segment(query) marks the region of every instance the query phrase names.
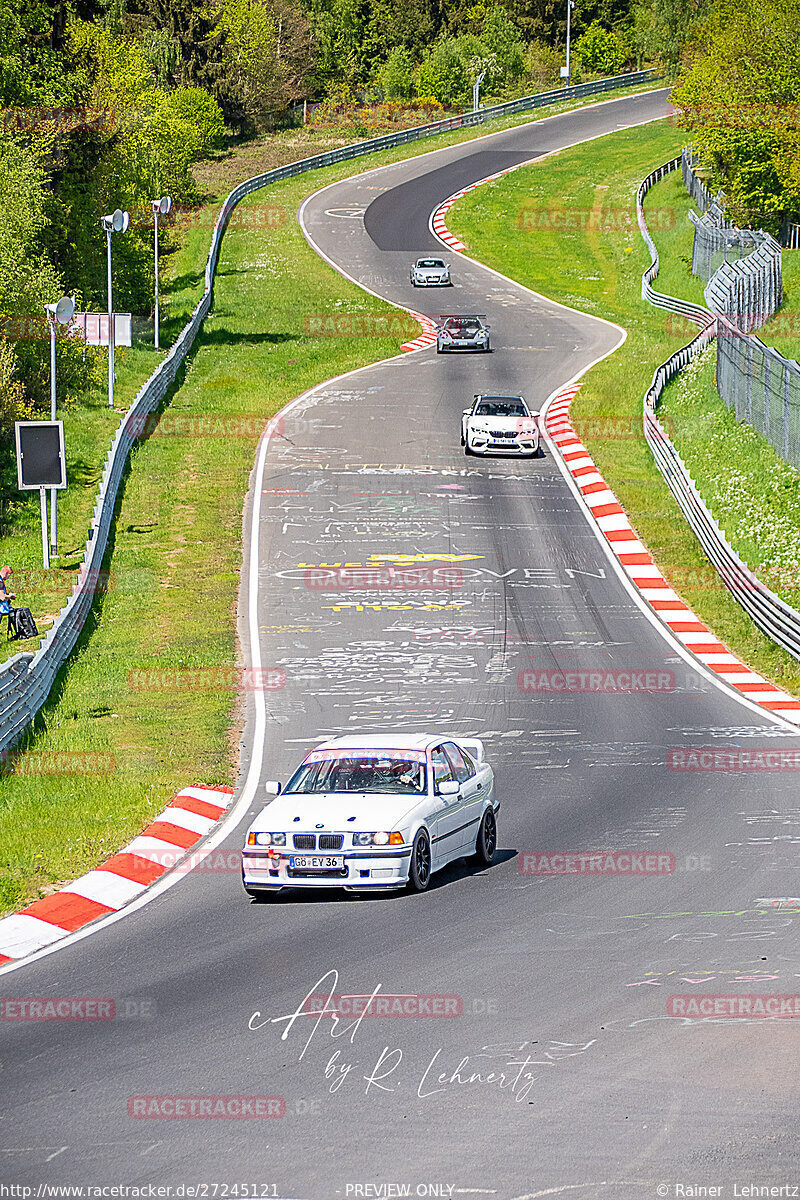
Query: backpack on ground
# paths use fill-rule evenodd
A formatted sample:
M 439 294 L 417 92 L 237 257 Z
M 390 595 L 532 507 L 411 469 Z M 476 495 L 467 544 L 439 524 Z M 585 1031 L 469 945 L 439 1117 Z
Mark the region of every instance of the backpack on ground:
M 12 608 L 10 614 L 10 622 L 14 632 L 14 638 L 22 640 L 29 639 L 38 636 L 38 630 L 32 615 L 30 609 L 26 607 L 16 609 Z

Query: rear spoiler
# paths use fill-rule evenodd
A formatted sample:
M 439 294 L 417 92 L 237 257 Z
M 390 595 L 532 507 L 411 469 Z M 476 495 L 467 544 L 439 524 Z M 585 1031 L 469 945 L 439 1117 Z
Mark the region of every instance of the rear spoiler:
M 452 735 L 446 740 L 452 740 L 459 746 L 468 752 L 473 759 L 479 764 L 485 762 L 485 754 L 483 742 L 477 738 L 472 738 Z

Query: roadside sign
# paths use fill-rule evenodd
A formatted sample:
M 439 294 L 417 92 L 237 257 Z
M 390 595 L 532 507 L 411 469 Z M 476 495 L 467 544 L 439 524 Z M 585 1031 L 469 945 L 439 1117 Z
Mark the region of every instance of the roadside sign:
M 35 490 L 43 487 L 63 489 L 67 486 L 66 476 L 63 421 L 29 421 L 15 423 L 18 488 L 22 490 Z
M 70 332 L 78 331 L 83 337 L 87 345 L 98 346 L 109 346 L 109 318 L 108 313 L 75 312 L 69 324 Z M 128 313 L 114 313 L 114 338 L 116 346 L 125 346 L 130 347 L 132 343 L 132 315 Z

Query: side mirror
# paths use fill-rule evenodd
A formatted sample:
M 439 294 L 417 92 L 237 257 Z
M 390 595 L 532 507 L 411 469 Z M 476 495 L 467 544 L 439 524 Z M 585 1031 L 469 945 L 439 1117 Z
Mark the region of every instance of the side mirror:
M 462 415 L 467 416 L 471 415 L 472 411 L 473 411 L 472 408 L 467 408 L 462 411 Z
M 452 796 L 457 795 L 460 791 L 460 785 L 458 781 L 454 780 L 443 780 L 437 786 L 437 794 L 444 796 Z
M 267 795 L 275 797 L 281 793 L 282 787 L 281 783 L 273 780 L 265 781 L 264 790 Z

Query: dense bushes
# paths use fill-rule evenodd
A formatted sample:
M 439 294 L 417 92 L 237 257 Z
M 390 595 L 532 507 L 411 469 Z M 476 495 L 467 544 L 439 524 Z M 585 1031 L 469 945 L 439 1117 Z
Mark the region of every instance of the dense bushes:
M 712 174 L 712 186 L 724 188 L 729 210 L 740 224 L 757 224 L 778 233 L 782 215 L 800 214 L 800 130 L 797 118 L 800 95 L 800 62 L 796 53 L 800 35 L 800 0 L 719 0 L 707 19 L 698 26 L 695 40 L 687 56 L 686 67 L 674 91 L 674 100 L 683 109 L 682 123 Z

